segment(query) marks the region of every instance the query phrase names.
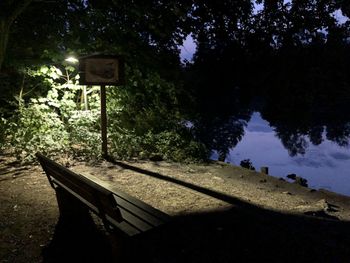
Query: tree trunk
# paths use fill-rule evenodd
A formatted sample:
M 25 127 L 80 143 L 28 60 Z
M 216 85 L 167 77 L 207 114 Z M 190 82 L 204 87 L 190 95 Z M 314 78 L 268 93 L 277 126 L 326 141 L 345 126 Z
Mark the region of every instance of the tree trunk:
M 6 50 L 9 38 L 10 32 L 10 28 L 12 24 L 17 18 L 27 7 L 33 0 L 18 0 L 14 1 L 10 1 L 15 3 L 9 3 L 11 4 L 8 12 L 4 14 L 5 13 L 0 13 L 0 72 L 1 72 L 6 53 Z
M 6 50 L 8 42 L 9 36 L 10 27 L 10 23 L 5 19 L 1 19 L 0 22 L 0 71 L 1 73 L 3 63 L 5 58 Z

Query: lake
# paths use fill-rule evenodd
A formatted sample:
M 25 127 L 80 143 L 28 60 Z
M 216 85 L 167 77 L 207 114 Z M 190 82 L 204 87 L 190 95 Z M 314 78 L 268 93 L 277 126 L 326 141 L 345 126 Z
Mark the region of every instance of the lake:
M 254 167 L 258 170 L 263 166 L 269 167 L 269 174 L 273 176 L 286 178 L 288 174 L 294 173 L 308 180 L 308 184 L 310 188 L 320 189 L 321 188 L 350 196 L 350 146 L 340 146 L 336 143 L 327 139 L 325 132 L 322 135 L 322 142 L 318 145 L 314 145 L 307 136 L 302 137 L 305 141 L 305 153 L 292 156 L 285 147 L 280 139 L 276 134 L 275 128 L 270 126 L 268 122 L 262 118 L 260 112 L 254 112 L 244 128 L 244 134 L 242 138 L 235 147 L 232 147 L 226 157 L 226 161 L 239 166 L 241 160 L 250 159 Z M 212 159 L 218 159 L 218 154 L 214 153 Z

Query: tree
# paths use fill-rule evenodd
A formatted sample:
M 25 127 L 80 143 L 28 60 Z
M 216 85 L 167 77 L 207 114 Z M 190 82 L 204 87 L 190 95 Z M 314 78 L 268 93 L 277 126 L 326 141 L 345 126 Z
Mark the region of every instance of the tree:
M 306 106 L 316 98 L 313 93 L 319 89 L 326 89 L 337 84 L 347 90 L 350 80 L 347 73 L 349 57 L 349 22 L 339 25 L 334 17 L 334 12 L 342 8 L 343 14 L 348 14 L 349 6 L 345 0 L 300 1 L 264 0 L 241 1 L 235 0 L 220 1 L 200 0 L 135 0 L 131 1 L 109 0 L 23 0 L 17 1 L 5 0 L 0 3 L 0 21 L 6 30 L 1 30 L 2 48 L 1 66 L 6 52 L 6 66 L 14 71 L 31 66 L 62 61 L 64 56 L 72 51 L 79 55 L 94 53 L 119 54 L 125 56 L 128 82 L 121 91 L 110 93 L 109 97 L 115 105 L 110 109 L 116 124 L 129 134 L 133 132 L 140 137 L 150 131 L 159 134 L 163 132 L 180 130 L 189 120 L 193 125 L 192 134 L 209 148 L 216 149 L 224 157 L 230 147 L 235 146 L 242 136 L 244 123 L 239 120 L 248 120 L 251 114 L 252 94 L 256 92 L 265 99 L 274 95 L 299 94 L 305 89 Z M 179 56 L 179 46 L 189 33 L 197 43 L 197 50 L 193 62 L 182 68 Z M 300 138 L 291 136 L 281 129 L 281 135 L 290 146 Z M 2 97 L 6 88 L 13 93 L 17 85 L 10 76 L 12 83 L 2 86 Z M 320 131 L 309 126 L 314 142 L 320 141 Z M 295 96 L 296 103 L 290 105 L 290 112 L 295 112 L 302 100 Z M 262 11 L 254 10 L 254 3 L 262 4 Z M 304 112 L 311 109 L 299 106 Z M 281 113 L 288 108 L 281 105 Z M 0 78 L 2 85 L 6 78 Z M 119 108 L 124 110 L 112 112 Z
M 19 16 L 30 4 L 34 0 L 3 0 L 0 4 L 0 71 L 1 73 L 3 63 L 5 58 L 6 51 L 9 39 L 10 31 L 11 27 L 14 22 Z

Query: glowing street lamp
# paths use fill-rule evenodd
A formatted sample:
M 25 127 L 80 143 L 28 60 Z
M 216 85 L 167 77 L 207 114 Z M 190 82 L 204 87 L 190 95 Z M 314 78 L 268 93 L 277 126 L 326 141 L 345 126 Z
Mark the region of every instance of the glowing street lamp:
M 79 62 L 80 61 L 76 58 L 72 56 L 70 56 L 66 58 L 65 61 L 70 63 L 75 64 Z

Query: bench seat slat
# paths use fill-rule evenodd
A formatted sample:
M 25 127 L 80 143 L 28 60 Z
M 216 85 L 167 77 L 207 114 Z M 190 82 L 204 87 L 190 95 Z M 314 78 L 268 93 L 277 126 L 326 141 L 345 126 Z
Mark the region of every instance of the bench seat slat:
M 153 228 L 151 224 L 150 224 L 146 221 L 142 219 L 141 219 L 143 215 L 139 215 L 139 217 L 134 215 L 127 210 L 126 210 L 122 207 L 118 206 L 119 209 L 123 219 L 123 221 L 125 221 L 132 225 L 136 228 L 144 232 Z
M 124 199 L 123 199 L 116 195 L 114 195 L 114 199 L 115 198 L 117 202 L 119 207 L 124 209 L 132 214 L 137 217 L 138 217 L 141 215 L 142 215 L 142 219 L 150 225 L 154 227 L 158 226 L 164 223 L 164 221 L 156 217 L 148 211 L 143 210 Z
M 132 196 L 131 196 L 126 193 L 119 191 L 114 191 L 115 196 L 118 198 L 117 201 L 122 199 L 132 204 L 139 209 L 146 212 L 151 215 L 153 216 L 151 217 L 158 219 L 157 221 L 160 222 L 166 222 L 170 221 L 170 216 L 141 201 Z
M 112 225 L 116 228 L 120 230 L 126 234 L 126 235 L 131 237 L 140 234 L 144 232 L 136 228 L 128 222 L 126 221 L 118 222 L 114 220 L 114 219 L 107 216 L 107 220 L 111 222 Z

